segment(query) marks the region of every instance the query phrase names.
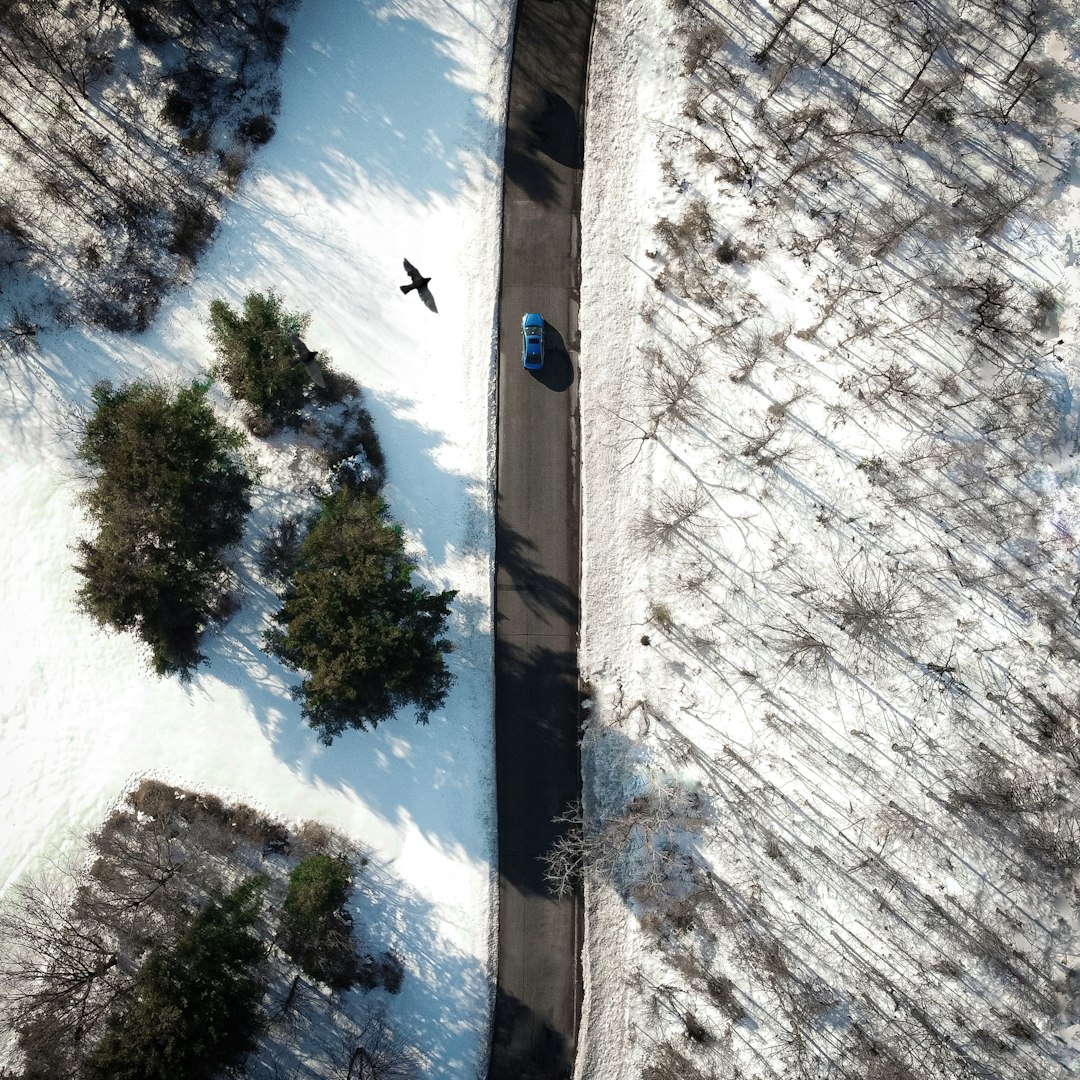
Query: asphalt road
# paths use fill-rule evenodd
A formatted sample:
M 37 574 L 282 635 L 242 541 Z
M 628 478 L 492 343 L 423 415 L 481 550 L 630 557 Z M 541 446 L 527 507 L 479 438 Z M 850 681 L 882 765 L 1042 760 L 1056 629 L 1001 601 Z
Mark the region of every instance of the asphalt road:
M 495 679 L 500 895 L 499 965 L 490 1076 L 493 1080 L 561 1080 L 572 1076 L 581 1004 L 581 900 L 577 895 L 557 900 L 545 886 L 541 858 L 561 833 L 552 820 L 580 796 L 578 726 L 580 701 L 577 668 L 579 539 L 578 410 L 577 406 L 580 171 L 582 166 L 584 93 L 594 0 L 519 0 L 512 69 L 505 163 L 498 404 Z M 538 312 L 545 317 L 546 361 L 541 372 L 524 371 L 521 361 L 520 321 L 525 312 Z

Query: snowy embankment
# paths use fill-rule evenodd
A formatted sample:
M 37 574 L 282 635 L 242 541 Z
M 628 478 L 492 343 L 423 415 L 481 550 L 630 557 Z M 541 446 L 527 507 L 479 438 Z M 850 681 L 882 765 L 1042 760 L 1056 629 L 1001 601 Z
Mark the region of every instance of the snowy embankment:
M 593 54 L 582 221 L 583 673 L 595 697 L 584 747 L 587 819 L 606 873 L 590 878 L 583 1077 L 1002 1077 L 1042 1080 L 1075 1072 L 1078 1045 L 1076 869 L 1080 865 L 1077 592 L 1080 546 L 1077 440 L 1077 170 L 1075 13 L 1057 6 L 1029 19 L 1009 5 L 757 5 L 601 0 Z
M 491 383 L 498 255 L 501 148 L 511 17 L 508 5 L 306 0 L 294 18 L 283 65 L 282 108 L 275 139 L 261 152 L 190 287 L 169 299 L 151 331 L 138 339 L 72 331 L 39 336 L 39 350 L 6 367 L 0 394 L 0 461 L 5 526 L 0 536 L 6 623 L 1 661 L 0 884 L 6 888 L 44 858 L 63 858 L 137 777 L 150 775 L 244 801 L 291 820 L 319 819 L 369 847 L 399 880 L 411 914 L 386 910 L 372 934 L 401 952 L 408 973 L 394 1012 L 399 1032 L 425 1055 L 431 1075 L 465 1077 L 484 1068 L 492 982 L 494 829 L 491 651 Z M 454 686 L 443 710 L 422 728 L 405 716 L 370 733 L 350 733 L 326 748 L 304 727 L 287 688 L 294 679 L 258 647 L 274 598 L 253 568 L 252 548 L 276 519 L 311 503 L 312 465 L 288 443 L 255 444 L 261 480 L 238 565 L 240 612 L 205 645 L 210 661 L 187 687 L 149 675 L 132 638 L 103 635 L 73 609 L 72 544 L 86 527 L 76 502 L 81 486 L 74 472 L 72 414 L 86 410 L 97 379 L 191 379 L 212 360 L 203 322 L 211 300 L 270 288 L 292 309 L 313 313 L 307 340 L 363 386 L 388 462 L 387 499 L 415 547 L 423 576 L 435 587 L 458 589 L 452 624 Z M 431 277 L 438 315 L 398 291 L 405 256 Z M 239 423 L 239 412 L 222 396 L 219 405 Z

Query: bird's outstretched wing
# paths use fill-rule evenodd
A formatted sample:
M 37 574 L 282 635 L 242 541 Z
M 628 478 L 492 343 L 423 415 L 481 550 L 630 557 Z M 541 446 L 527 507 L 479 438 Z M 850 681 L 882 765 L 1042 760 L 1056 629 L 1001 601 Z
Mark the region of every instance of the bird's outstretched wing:
M 288 366 L 293 367 L 302 365 L 313 382 L 322 389 L 327 389 L 324 373 L 317 359 L 317 353 L 307 347 L 298 334 L 293 334 L 289 340 L 295 354 Z
M 302 362 L 309 376 L 316 385 L 322 389 L 326 390 L 328 388 L 322 368 L 316 359 L 313 358 Z
M 414 266 L 405 258 L 403 264 L 405 270 L 414 286 L 419 286 L 423 281 L 423 276 L 418 269 Z

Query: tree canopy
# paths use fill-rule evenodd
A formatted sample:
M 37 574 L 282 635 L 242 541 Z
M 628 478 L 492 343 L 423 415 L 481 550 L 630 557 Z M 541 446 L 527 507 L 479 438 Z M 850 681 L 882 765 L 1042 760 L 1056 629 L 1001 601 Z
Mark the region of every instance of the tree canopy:
M 386 503 L 379 497 L 344 487 L 323 500 L 321 510 L 303 544 L 300 563 L 285 591 L 282 609 L 273 616 L 277 625 L 266 634 L 266 648 L 291 669 L 307 673 L 293 693 L 301 701 L 303 715 L 327 745 L 347 728 L 372 728 L 406 705 L 415 706 L 420 723 L 442 703 L 453 680 L 444 660 L 452 645 L 442 637 L 455 591 L 431 592 L 413 583 L 414 562 L 405 552 L 401 528 L 387 519 Z
M 280 297 L 272 291 L 261 293 L 253 291 L 245 297 L 241 311 L 237 312 L 223 300 L 212 301 L 210 308 L 210 338 L 218 356 L 212 372 L 221 378 L 235 397 L 248 403 L 258 416 L 275 428 L 294 422 L 306 400 L 309 377 L 303 366 L 291 364 L 295 357 L 292 337 L 303 333 L 310 321 L 310 314 L 286 312 Z
M 86 1080 L 209 1080 L 223 1070 L 237 1067 L 254 1048 L 263 1017 L 258 1005 L 265 989 L 255 970 L 266 953 L 255 930 L 265 880 L 257 875 L 199 912 L 175 947 L 152 950 L 136 974 L 134 990 L 128 1003 L 110 1019 L 105 1035 L 82 1070 Z
M 136 633 L 150 648 L 152 668 L 159 674 L 189 675 L 204 658 L 199 650 L 200 635 L 221 608 L 228 576 L 221 551 L 241 538 L 252 479 L 237 454 L 244 437 L 219 423 L 206 399 L 207 385 L 199 382 L 178 389 L 133 382 L 116 389 L 106 380 L 93 389 L 96 410 L 87 424 L 77 452 L 91 471 L 92 487 L 81 498 L 97 531 L 93 538 L 78 540 L 76 570 L 85 579 L 77 595 L 78 606 L 103 626 Z
M 290 876 L 288 893 L 283 907 L 281 928 L 283 949 L 297 961 L 307 974 L 337 987 L 345 987 L 355 981 L 357 965 L 353 946 L 351 925 L 340 913 L 352 890 L 351 866 L 344 860 L 324 854 L 315 854 L 301 861 Z

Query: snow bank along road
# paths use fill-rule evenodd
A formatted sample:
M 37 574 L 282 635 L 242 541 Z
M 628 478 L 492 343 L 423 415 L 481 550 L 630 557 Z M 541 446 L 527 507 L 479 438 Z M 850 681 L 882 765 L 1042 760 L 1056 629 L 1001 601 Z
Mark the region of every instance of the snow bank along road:
M 499 968 L 490 1077 L 494 1080 L 568 1077 L 572 1074 L 580 1009 L 581 902 L 578 896 L 556 899 L 546 890 L 540 858 L 559 834 L 553 820 L 579 795 L 577 639 L 578 624 L 579 508 L 577 380 L 580 174 L 583 152 L 582 115 L 594 0 L 520 0 L 511 76 L 505 163 L 498 406 L 495 680 L 500 896 Z M 524 312 L 540 312 L 546 320 L 546 363 L 538 373 L 525 372 L 521 363 L 520 320 Z

